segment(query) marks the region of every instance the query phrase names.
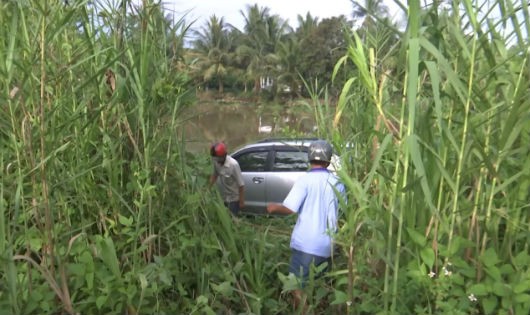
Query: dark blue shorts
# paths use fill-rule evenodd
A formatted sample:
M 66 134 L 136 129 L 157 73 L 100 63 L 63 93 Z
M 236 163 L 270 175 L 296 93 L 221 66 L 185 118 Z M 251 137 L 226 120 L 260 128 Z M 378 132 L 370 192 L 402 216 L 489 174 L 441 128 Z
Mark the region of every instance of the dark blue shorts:
M 318 266 L 325 262 L 328 263 L 326 267 L 322 272 L 327 271 L 331 265 L 331 257 L 323 257 L 306 253 L 295 249 L 291 248 L 291 261 L 289 269 L 289 273 L 292 273 L 296 276 L 302 279 L 303 283 L 308 278 L 311 266 L 311 264 Z
M 233 215 L 238 216 L 239 214 L 240 209 L 239 205 L 239 201 L 235 201 L 231 202 L 224 202 L 224 205 L 230 210 Z

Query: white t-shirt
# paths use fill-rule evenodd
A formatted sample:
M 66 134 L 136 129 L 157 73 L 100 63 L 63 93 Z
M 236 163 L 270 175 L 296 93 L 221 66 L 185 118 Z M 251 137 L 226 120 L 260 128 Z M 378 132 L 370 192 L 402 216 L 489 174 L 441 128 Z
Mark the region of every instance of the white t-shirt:
M 332 240 L 330 234 L 336 231 L 338 219 L 338 214 L 339 200 L 335 193 L 336 189 L 343 197 L 345 189 L 343 184 L 339 182 L 337 177 L 326 169 L 318 169 L 313 169 L 302 176 L 296 181 L 288 195 L 284 201 L 283 205 L 298 214 L 297 221 L 292 233 L 290 247 L 303 252 L 323 257 L 330 257 L 332 253 Z

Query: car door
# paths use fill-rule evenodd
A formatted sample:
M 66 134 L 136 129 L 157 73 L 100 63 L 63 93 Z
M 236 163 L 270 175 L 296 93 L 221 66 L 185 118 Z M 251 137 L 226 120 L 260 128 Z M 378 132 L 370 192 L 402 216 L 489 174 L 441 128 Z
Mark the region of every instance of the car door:
M 306 147 L 284 146 L 279 146 L 274 148 L 272 155 L 272 162 L 271 171 L 267 177 L 266 188 L 266 198 L 268 202 L 273 202 L 282 203 L 292 187 L 294 183 L 299 177 L 307 172 L 309 168 L 309 164 Z
M 233 156 L 239 163 L 245 185 L 245 206 L 243 212 L 260 213 L 266 213 L 266 207 L 267 203 L 266 196 L 266 184 L 267 171 L 269 168 L 269 163 L 270 147 L 263 147 L 259 148 L 253 148 L 242 151 Z

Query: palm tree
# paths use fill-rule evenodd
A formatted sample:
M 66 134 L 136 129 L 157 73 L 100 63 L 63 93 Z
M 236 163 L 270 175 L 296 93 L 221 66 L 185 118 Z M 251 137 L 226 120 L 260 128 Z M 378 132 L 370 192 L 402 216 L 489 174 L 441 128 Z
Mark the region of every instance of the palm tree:
M 311 12 L 307 12 L 305 18 L 303 16 L 299 15 L 297 17 L 298 23 L 298 27 L 296 31 L 297 37 L 298 35 L 299 40 L 303 40 L 309 36 L 317 28 L 319 21 L 318 17 L 314 17 L 309 13 Z
M 379 17 L 388 16 L 388 7 L 384 4 L 384 0 L 364 0 L 364 4 L 360 4 L 359 1 L 351 1 L 354 7 L 352 14 L 353 18 L 365 19 L 370 18 L 374 16 Z
M 232 55 L 232 45 L 229 34 L 230 26 L 224 22 L 224 18 L 219 18 L 215 15 L 212 15 L 206 25 L 199 30 L 195 32 L 197 38 L 194 42 L 194 48 L 198 54 L 197 59 L 197 74 L 202 77 L 203 82 L 207 83 L 213 79 L 217 80 L 219 94 L 224 92 L 224 77 L 228 74 L 228 69 L 231 65 Z
M 238 47 L 236 52 L 240 62 L 245 62 L 244 66 L 249 77 L 253 78 L 254 84 L 254 92 L 259 93 L 262 87 L 261 82 L 262 78 L 266 78 L 272 76 L 277 62 L 277 57 L 274 53 L 277 46 L 288 29 L 287 23 L 278 16 L 269 14 L 269 9 L 265 7 L 261 8 L 256 4 L 252 6 L 247 6 L 247 13 L 240 11 L 245 20 L 244 35 L 242 45 Z
M 300 96 L 300 87 L 302 84 L 300 76 L 300 57 L 302 53 L 300 44 L 298 40 L 295 36 L 290 36 L 287 40 L 280 42 L 277 48 L 277 53 L 279 62 L 279 66 L 277 79 L 278 83 L 278 88 L 288 87 L 290 94 L 294 96 Z

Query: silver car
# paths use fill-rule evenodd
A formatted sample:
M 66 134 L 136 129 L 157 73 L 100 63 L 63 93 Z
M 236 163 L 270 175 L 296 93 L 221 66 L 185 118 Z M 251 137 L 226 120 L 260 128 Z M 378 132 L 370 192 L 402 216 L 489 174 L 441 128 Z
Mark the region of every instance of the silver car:
M 265 214 L 267 203 L 272 202 L 283 202 L 297 178 L 308 171 L 309 165 L 307 150 L 311 142 L 318 139 L 314 138 L 312 139 L 286 140 L 276 139 L 268 139 L 244 146 L 231 154 L 232 157 L 237 160 L 240 166 L 245 184 L 245 205 L 244 212 L 260 214 Z M 339 158 L 334 154 L 329 170 L 333 171 L 337 169 Z

